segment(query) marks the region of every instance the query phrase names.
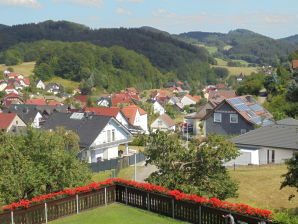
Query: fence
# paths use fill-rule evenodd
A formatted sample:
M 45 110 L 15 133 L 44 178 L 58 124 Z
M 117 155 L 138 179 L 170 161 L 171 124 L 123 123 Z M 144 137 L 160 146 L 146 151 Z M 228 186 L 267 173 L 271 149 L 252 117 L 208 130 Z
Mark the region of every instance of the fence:
M 118 184 L 111 186 L 87 193 L 82 193 L 74 196 L 70 196 L 66 198 L 49 201 L 43 204 L 38 204 L 26 209 L 20 209 L 12 212 L 8 212 L 0 215 L 0 224 L 35 224 L 46 223 L 49 221 L 65 216 L 78 213 L 82 211 L 101 206 L 116 202 L 146 210 L 166 216 L 193 223 L 204 224 L 225 224 L 226 220 L 221 216 L 231 213 L 238 222 L 242 224 L 267 224 L 272 223 L 267 220 L 246 215 L 242 215 L 232 212 L 226 211 L 222 209 L 210 207 L 205 205 L 201 205 L 197 203 L 177 200 L 170 196 L 150 192 L 123 185 Z
M 93 173 L 94 172 L 102 172 L 108 170 L 118 169 L 119 170 L 127 167 L 134 164 L 135 158 L 134 160 L 134 155 L 130 155 L 132 156 L 127 156 L 120 158 L 113 159 L 101 161 L 94 163 L 90 163 L 89 166 Z M 146 160 L 146 156 L 144 154 L 138 153 L 137 155 L 136 153 L 137 159 L 137 163 L 141 162 Z

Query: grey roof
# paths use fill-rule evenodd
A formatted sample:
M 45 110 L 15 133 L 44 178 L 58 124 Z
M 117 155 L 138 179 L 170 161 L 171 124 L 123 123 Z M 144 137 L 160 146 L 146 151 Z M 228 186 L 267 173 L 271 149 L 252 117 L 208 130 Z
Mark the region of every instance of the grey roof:
M 43 129 L 55 129 L 58 127 L 65 127 L 65 129 L 75 131 L 73 132 L 77 133 L 80 138 L 80 142 L 79 142 L 81 147 L 89 147 L 94 141 L 99 134 L 106 126 L 111 119 L 115 119 L 109 116 L 95 115 L 84 116 L 80 119 L 73 119 L 73 114 L 67 113 L 58 113 L 58 112 L 52 114 L 45 123 L 43 127 Z
M 68 109 L 67 106 L 63 105 L 40 105 L 22 104 L 12 104 L 9 106 L 9 110 L 22 110 L 27 109 L 32 110 L 30 109 L 35 109 L 42 114 L 45 112 L 47 112 L 47 114 L 52 114 L 54 112 L 62 112 L 66 113 Z
M 293 126 L 291 125 L 298 126 L 298 120 L 296 120 L 292 118 L 287 118 L 282 120 L 276 121 L 276 125 L 277 124 L 283 125 L 281 124 L 285 125 L 289 125 Z
M 275 124 L 259 128 L 233 138 L 230 140 L 234 143 L 239 147 L 241 146 L 243 147 L 247 146 L 248 147 L 268 147 L 284 149 L 291 149 L 298 150 L 298 124 L 294 125 L 295 124 L 287 124 L 289 120 L 288 119 L 277 122 L 282 124 Z M 296 124 L 298 121 L 293 119 Z
M 31 123 L 35 120 L 34 119 L 39 112 L 36 108 L 27 108 L 15 107 L 11 107 L 8 109 L 4 111 L 7 113 L 16 113 L 26 124 Z

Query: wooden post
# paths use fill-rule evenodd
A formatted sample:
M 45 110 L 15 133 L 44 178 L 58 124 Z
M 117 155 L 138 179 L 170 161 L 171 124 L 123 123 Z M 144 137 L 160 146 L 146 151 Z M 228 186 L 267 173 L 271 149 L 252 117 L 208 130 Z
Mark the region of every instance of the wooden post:
M 201 205 L 199 207 L 199 212 L 198 223 L 201 224 L 202 224 L 202 218 Z
M 76 202 L 77 214 L 79 213 L 79 198 L 77 193 L 76 195 Z
M 45 203 L 45 222 L 48 223 L 48 215 L 47 212 L 48 214 L 47 207 L 47 203 Z
M 175 210 L 174 197 L 172 200 L 172 218 L 175 218 Z
M 148 191 L 147 196 L 147 204 L 148 202 L 147 207 L 148 211 L 150 211 L 150 195 Z
M 13 211 L 11 211 L 11 223 L 14 224 L 14 218 Z
M 105 205 L 107 205 L 107 190 L 105 186 L 104 190 L 105 194 L 105 200 L 104 198 L 105 202 Z
M 128 203 L 128 196 L 127 187 L 125 187 L 125 200 L 126 206 Z

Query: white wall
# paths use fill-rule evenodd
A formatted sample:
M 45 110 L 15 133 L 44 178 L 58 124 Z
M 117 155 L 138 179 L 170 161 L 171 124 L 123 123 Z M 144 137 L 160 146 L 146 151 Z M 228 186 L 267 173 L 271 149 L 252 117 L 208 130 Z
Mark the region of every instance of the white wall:
M 194 104 L 196 104 L 196 102 L 192 100 L 185 96 L 181 99 L 181 102 L 184 106 Z
M 119 112 L 116 117 L 116 118 L 120 123 L 126 127 L 128 127 L 129 123 L 128 122 L 122 114 L 122 113 Z
M 156 101 L 153 105 L 154 114 L 155 113 L 157 113 L 161 115 L 165 113 L 165 109 L 164 108 L 160 103 Z
M 158 118 L 151 124 L 151 128 L 153 132 L 156 132 L 157 130 L 166 131 L 175 131 L 175 126 L 169 127 L 165 124 L 163 120 L 159 118 Z M 159 125 L 159 121 L 163 122 Z
M 283 149 L 264 148 L 263 148 L 260 151 L 259 155 L 260 157 L 260 163 L 263 164 L 267 164 L 267 150 L 269 150 L 269 162 L 271 162 L 272 156 L 272 150 L 274 150 L 275 158 L 275 163 L 283 163 L 285 159 L 288 159 L 292 157 L 295 150 Z
M 39 122 L 42 118 L 42 115 L 38 112 L 35 117 L 33 121 L 31 126 L 35 128 L 39 128 L 40 127 Z
M 240 149 L 240 154 L 237 158 L 226 163 L 224 164 L 227 166 L 240 165 L 247 165 L 251 164 L 258 165 L 259 163 L 259 150 L 257 149 Z

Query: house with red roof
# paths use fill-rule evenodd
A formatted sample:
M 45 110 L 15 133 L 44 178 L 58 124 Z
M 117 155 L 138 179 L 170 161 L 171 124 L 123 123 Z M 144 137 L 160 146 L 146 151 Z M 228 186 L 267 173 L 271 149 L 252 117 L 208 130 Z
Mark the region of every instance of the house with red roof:
M 139 128 L 140 128 L 140 132 L 142 132 L 148 134 L 148 115 L 146 111 L 135 105 L 129 105 L 131 106 L 126 106 L 121 109 L 121 111 L 132 126 Z
M 80 101 L 81 104 L 83 108 L 86 107 L 89 96 L 90 95 L 75 95 L 74 98 L 75 99 L 79 101 Z
M 232 98 L 237 96 L 235 91 L 233 90 L 210 90 L 208 94 L 208 101 L 209 101 L 215 105 L 217 105 L 223 101 L 225 99 L 227 99 Z
M 20 118 L 16 113 L 0 113 L 0 130 L 5 130 L 3 131 L 10 132 L 19 133 L 26 128 L 26 126 L 25 122 L 21 119 Z
M 4 90 L 6 94 L 8 94 L 13 93 L 18 94 L 18 90 L 13 86 L 11 85 L 7 85 L 5 89 Z
M 55 106 L 60 104 L 61 103 L 55 100 L 51 100 L 47 101 L 46 100 L 42 98 L 38 98 L 36 99 L 30 99 L 26 100 L 25 104 L 33 105 L 44 106 L 48 105 L 49 106 Z
M 134 103 L 133 99 L 134 100 L 138 100 L 138 96 L 134 95 L 131 95 L 127 93 L 119 93 L 121 94 L 116 94 L 112 96 L 111 101 L 112 106 L 116 106 L 116 107 L 120 105 L 120 104 L 125 105 L 135 104 Z
M 11 94 L 7 94 L 4 98 L 2 105 L 4 108 L 8 108 L 10 104 L 22 104 L 24 103 L 23 100 L 22 96 L 19 95 L 15 93 L 9 93 Z
M 24 79 L 24 76 L 23 75 L 19 73 L 10 72 L 6 74 L 7 78 L 10 79 Z
M 90 107 L 86 107 L 84 110 L 84 112 L 91 113 L 96 115 L 109 116 L 116 118 L 121 124 L 127 128 L 129 127 L 129 123 L 128 121 L 122 112 L 120 108 L 116 107 L 112 107 L 108 108 L 106 107 L 96 108 Z
M 201 101 L 201 96 L 192 96 L 188 94 L 186 94 L 186 95 L 182 97 L 180 102 L 184 105 L 183 106 L 191 105 L 196 104 L 200 99 Z
M 294 69 L 298 68 L 298 60 L 292 60 L 292 69 Z

